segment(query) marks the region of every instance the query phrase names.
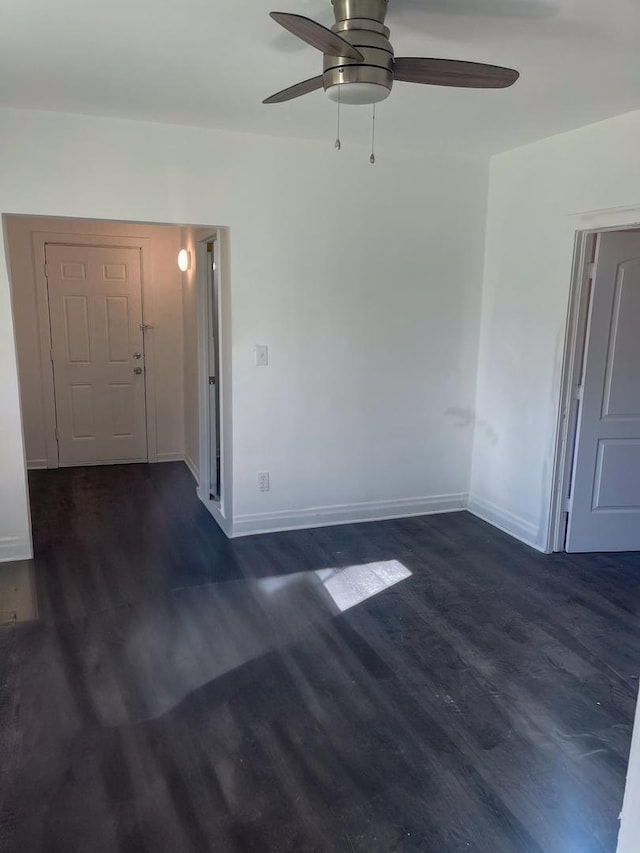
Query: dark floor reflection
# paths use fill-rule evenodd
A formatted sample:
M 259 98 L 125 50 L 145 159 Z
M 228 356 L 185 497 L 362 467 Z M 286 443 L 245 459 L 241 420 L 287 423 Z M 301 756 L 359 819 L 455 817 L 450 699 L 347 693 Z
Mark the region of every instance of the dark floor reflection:
M 263 578 L 180 589 L 169 595 L 156 595 L 146 602 L 98 612 L 74 625 L 60 624 L 56 631 L 44 632 L 39 650 L 39 665 L 50 671 L 73 647 L 75 687 L 83 692 L 83 705 L 92 709 L 92 718 L 104 725 L 113 726 L 139 722 L 163 715 L 192 691 L 274 649 L 295 641 L 315 626 L 410 576 L 411 572 L 396 561 Z
M 196 500 L 190 475 L 182 465 L 36 472 L 31 479 L 40 621 L 0 625 L 0 851 L 71 853 L 246 851 L 380 851 L 591 853 L 614 850 L 638 682 L 640 555 L 540 556 L 465 513 L 226 540 Z

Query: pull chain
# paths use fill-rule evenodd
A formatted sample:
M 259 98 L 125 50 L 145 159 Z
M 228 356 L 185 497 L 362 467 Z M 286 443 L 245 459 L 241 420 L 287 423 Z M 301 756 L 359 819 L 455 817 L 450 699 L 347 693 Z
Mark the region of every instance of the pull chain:
M 375 102 L 373 106 L 372 123 L 372 127 L 371 150 L 371 154 L 369 160 L 369 162 L 373 165 L 376 161 L 374 149 L 375 143 L 375 119 L 376 107 Z
M 341 84 L 338 84 L 337 119 L 337 134 L 335 144 L 335 148 L 338 152 L 341 150 L 340 129 L 340 119 L 341 97 Z

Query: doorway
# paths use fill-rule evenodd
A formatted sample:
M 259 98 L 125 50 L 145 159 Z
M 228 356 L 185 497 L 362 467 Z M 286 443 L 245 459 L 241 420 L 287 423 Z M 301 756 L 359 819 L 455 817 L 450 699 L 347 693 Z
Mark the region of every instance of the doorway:
M 78 219 L 5 214 L 2 219 L 7 251 L 18 366 L 26 466 L 28 470 L 112 466 L 127 463 L 181 462 L 191 471 L 197 495 L 227 535 L 231 533 L 229 514 L 232 505 L 231 458 L 229 236 L 225 227 Z M 187 254 L 186 271 L 180 263 Z
M 208 305 L 206 342 L 208 367 L 207 396 L 208 423 L 206 430 L 209 436 L 209 453 L 208 466 L 209 498 L 219 503 L 221 496 L 221 459 L 220 398 L 220 340 L 219 247 L 217 235 L 205 242 L 206 256 L 206 297 Z
M 54 390 L 56 433 L 59 466 L 98 465 L 148 461 L 147 442 L 143 307 L 141 286 L 142 276 L 140 250 L 135 248 L 89 245 L 70 245 L 50 242 L 45 245 L 45 267 L 51 347 L 50 352 Z
M 553 517 L 553 549 L 572 552 L 640 550 L 640 365 L 640 337 L 637 332 L 637 321 L 640 314 L 640 231 L 612 229 L 595 232 L 581 232 L 578 236 L 565 357 L 564 391 L 559 434 Z

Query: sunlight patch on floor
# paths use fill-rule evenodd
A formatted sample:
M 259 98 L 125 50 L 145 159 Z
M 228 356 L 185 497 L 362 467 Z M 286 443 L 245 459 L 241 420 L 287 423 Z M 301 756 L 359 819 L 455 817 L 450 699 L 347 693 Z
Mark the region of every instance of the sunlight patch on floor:
M 315 573 L 341 612 L 349 609 L 405 579 L 411 576 L 411 571 L 397 560 L 390 560 L 350 566 L 338 569 L 329 569 L 317 570 Z

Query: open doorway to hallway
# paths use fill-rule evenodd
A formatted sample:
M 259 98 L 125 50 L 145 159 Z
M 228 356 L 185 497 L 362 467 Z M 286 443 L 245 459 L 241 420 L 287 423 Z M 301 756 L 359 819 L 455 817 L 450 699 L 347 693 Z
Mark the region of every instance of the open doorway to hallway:
M 32 216 L 5 215 L 3 221 L 9 263 L 20 388 L 26 464 L 28 470 L 144 463 L 176 462 L 186 464 L 198 484 L 198 495 L 218 521 L 224 517 L 225 491 L 222 478 L 230 476 L 230 466 L 224 466 L 224 430 L 219 419 L 224 402 L 223 318 L 218 270 L 207 264 L 208 246 L 224 261 L 223 228 Z

